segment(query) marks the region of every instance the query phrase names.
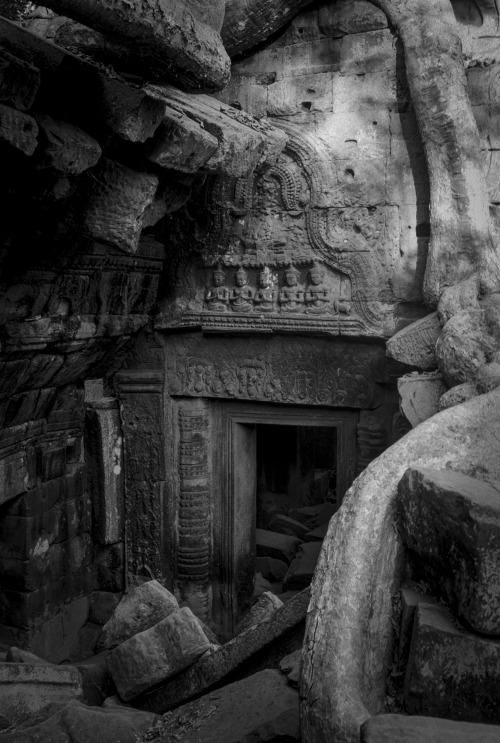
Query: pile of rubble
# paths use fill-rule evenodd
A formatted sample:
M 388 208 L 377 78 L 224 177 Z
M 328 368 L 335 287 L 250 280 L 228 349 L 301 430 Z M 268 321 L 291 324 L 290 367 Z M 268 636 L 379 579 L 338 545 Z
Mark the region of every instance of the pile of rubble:
M 122 598 L 110 620 L 105 624 L 98 642 L 99 654 L 74 665 L 54 665 L 24 650 L 11 648 L 0 665 L 0 743 L 16 743 L 52 739 L 66 743 L 86 743 L 90 740 L 123 743 L 158 741 L 236 742 L 251 734 L 253 740 L 299 740 L 298 679 L 304 621 L 309 600 L 309 588 L 297 593 L 285 604 L 271 593 L 264 593 L 240 624 L 239 633 L 222 646 L 211 630 L 186 607 L 180 607 L 175 597 L 155 579 L 136 587 Z

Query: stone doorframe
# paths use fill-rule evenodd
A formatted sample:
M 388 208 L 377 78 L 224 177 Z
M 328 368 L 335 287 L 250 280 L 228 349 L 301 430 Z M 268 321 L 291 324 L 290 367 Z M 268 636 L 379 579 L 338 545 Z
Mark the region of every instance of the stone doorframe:
M 210 400 L 197 398 L 171 397 L 177 444 L 172 452 L 174 465 L 171 470 L 170 486 L 176 507 L 170 532 L 175 541 L 174 570 L 176 589 L 181 599 L 225 636 L 230 636 L 241 613 L 247 608 L 251 593 L 250 587 L 255 571 L 256 467 L 256 425 L 261 424 L 337 428 L 338 493 L 341 499 L 355 477 L 356 469 L 356 427 L 359 411 L 268 404 L 255 402 Z

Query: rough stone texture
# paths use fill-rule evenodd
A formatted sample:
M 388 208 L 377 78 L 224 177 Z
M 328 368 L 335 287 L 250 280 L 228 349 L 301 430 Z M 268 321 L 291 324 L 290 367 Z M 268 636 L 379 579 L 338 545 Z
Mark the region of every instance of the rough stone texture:
M 433 596 L 424 594 L 408 586 L 403 586 L 400 591 L 401 605 L 401 618 L 399 632 L 399 646 L 398 650 L 400 663 L 406 664 L 410 648 L 411 639 L 416 609 L 420 603 L 431 604 L 438 602 Z
M 264 743 L 264 741 L 300 741 L 298 709 L 298 695 L 286 683 L 283 678 L 277 671 L 265 670 L 224 687 L 180 707 L 160 722 L 158 728 L 144 733 L 137 743 L 146 743 L 154 734 L 154 740 L 160 743 L 166 743 L 179 737 L 186 743 L 213 743 L 218 740 L 227 743 L 239 743 L 250 740 L 255 743 Z
M 82 676 L 83 700 L 87 705 L 94 706 L 92 705 L 101 706 L 106 698 L 117 692 L 106 663 L 107 650 L 84 660 L 75 662 L 73 666 Z
M 443 410 L 452 406 L 460 404 L 476 396 L 478 392 L 476 384 L 472 382 L 465 382 L 450 389 L 441 396 L 439 403 L 439 410 Z
M 157 581 L 153 580 L 144 583 L 130 590 L 121 600 L 110 619 L 103 627 L 99 642 L 102 647 L 110 649 L 139 633 L 154 626 L 179 608 L 177 601 L 174 596 Z
M 249 3 L 242 0 L 233 0 L 226 4 L 226 11 L 221 33 L 224 45 L 230 55 L 234 56 L 253 47 L 271 35 L 295 15 L 300 8 L 307 4 L 306 0 L 296 0 L 286 3 L 267 3 L 262 0 L 253 0 Z
M 258 557 L 271 557 L 276 559 L 285 561 L 289 564 L 295 555 L 300 544 L 301 540 L 296 537 L 281 534 L 272 531 L 260 529 L 256 529 L 256 552 Z
M 464 472 L 484 472 L 490 479 L 500 479 L 500 465 L 497 442 L 500 435 L 500 391 L 496 390 L 435 415 L 410 432 L 388 449 L 359 476 L 347 494 L 336 518 L 332 519 L 315 574 L 306 630 L 301 687 L 303 702 L 301 709 L 302 736 L 305 743 L 326 743 L 334 739 L 351 743 L 359 739 L 359 726 L 372 714 L 377 714 L 385 708 L 386 670 L 390 663 L 393 639 L 390 619 L 393 611 L 391 599 L 401 582 L 403 548 L 394 523 L 398 484 L 408 466 L 438 468 L 450 465 Z
M 497 346 L 497 342 L 492 332 L 485 309 L 458 312 L 447 322 L 436 345 L 436 353 L 439 367 L 445 379 L 450 386 L 465 382 L 474 381 L 478 371 L 490 358 Z
M 435 346 L 441 332 L 441 324 L 438 318 L 437 311 L 407 326 L 399 331 L 388 340 L 386 346 L 388 356 L 406 364 L 425 370 L 435 369 L 437 365 Z
M 100 103 L 98 115 L 103 117 L 105 122 L 114 133 L 124 140 L 130 142 L 143 142 L 152 137 L 163 119 L 165 108 L 162 102 L 150 96 L 142 89 L 125 83 L 119 79 L 102 76 L 98 79 L 100 83 Z
M 50 662 L 28 651 L 15 647 L 10 647 L 6 654 L 5 662 L 24 663 L 31 665 L 52 665 Z
M 483 638 L 468 632 L 455 621 L 447 607 L 420 604 L 417 609 L 408 664 L 406 670 L 404 696 L 406 710 L 411 714 L 419 714 L 440 717 L 449 717 L 470 722 L 488 722 L 494 724 L 500 722 L 500 713 L 497 702 L 500 679 L 500 642 Z
M 50 664 L 44 665 L 40 664 L 34 665 L 23 663 L 6 662 L 0 664 L 0 704 L 1 714 L 12 724 L 19 724 L 32 714 L 37 712 L 47 705 L 56 702 L 66 702 L 73 699 L 78 700 L 83 699 L 82 682 L 82 677 L 76 669 L 56 666 Z
M 411 468 L 405 474 L 398 488 L 401 501 L 403 538 L 408 547 L 431 569 L 438 584 L 457 613 L 476 631 L 483 634 L 500 635 L 500 488 L 458 472 L 425 468 Z
M 0 103 L 0 142 L 5 143 L 27 155 L 32 155 L 37 147 L 38 126 L 35 120 L 30 116 Z
M 217 19 L 216 25 L 220 24 L 219 15 L 223 6 L 221 0 L 214 4 L 204 18 L 207 4 L 191 0 L 184 2 L 173 1 L 147 0 L 134 12 L 132 22 L 130 7 L 126 0 L 109 0 L 96 8 L 92 0 L 50 0 L 48 5 L 54 10 L 83 24 L 88 25 L 129 49 L 134 68 L 144 71 L 148 78 L 163 81 L 173 80 L 178 84 L 189 89 L 219 90 L 227 83 L 230 74 L 229 61 L 218 32 L 208 24 L 207 19 Z M 131 21 L 134 27 L 134 34 L 130 33 Z
M 355 0 L 351 2 L 347 0 L 341 0 L 333 5 L 322 6 L 319 10 L 319 27 L 323 34 L 330 36 L 342 36 L 346 34 L 357 34 L 378 29 L 387 28 L 387 18 L 384 12 L 366 0 Z
M 166 108 L 164 104 L 164 115 L 160 126 L 153 140 L 148 145 L 147 156 L 149 160 L 163 168 L 169 168 L 189 173 L 195 173 L 207 163 L 216 151 L 219 145 L 217 138 L 204 129 L 201 123 L 192 119 L 180 112 Z
M 137 700 L 137 704 L 143 709 L 154 711 L 162 714 L 168 710 L 208 690 L 262 649 L 268 646 L 302 621 L 305 616 L 310 594 L 309 589 L 305 589 L 293 597 L 266 620 L 244 631 L 212 653 L 202 658 L 188 670 Z
M 3 50 L 0 50 L 0 102 L 21 111 L 26 111 L 30 109 L 33 103 L 40 84 L 40 72 L 35 66 L 30 64 Z
M 279 666 L 280 670 L 287 678 L 288 683 L 293 687 L 298 688 L 300 679 L 300 666 L 302 654 L 302 648 L 284 657 L 280 662 Z
M 28 719 L 24 719 L 15 731 L 2 733 L 3 743 L 36 743 L 36 741 L 57 741 L 57 743 L 109 743 L 136 743 L 137 736 L 153 725 L 158 719 L 155 715 L 124 706 L 108 708 L 92 707 L 77 701 L 73 701 L 65 704 L 53 704 Z
M 37 114 L 36 119 L 40 132 L 39 136 L 40 146 L 37 155 L 37 165 L 41 168 L 50 168 L 62 174 L 70 176 L 77 175 L 97 164 L 102 152 L 97 141 L 77 126 L 63 121 L 57 120 L 46 114 Z
M 448 743 L 452 741 L 458 743 L 500 743 L 500 727 L 475 723 L 461 722 L 430 717 L 387 714 L 372 717 L 361 726 L 361 743 L 413 743 Z
M 284 580 L 284 584 L 287 588 L 294 587 L 298 587 L 309 584 L 312 579 L 322 546 L 319 542 L 312 541 L 300 544 L 297 554 L 292 561 L 286 574 Z
M 260 573 L 264 579 L 271 581 L 282 581 L 287 571 L 288 567 L 287 563 L 279 559 L 268 557 L 256 557 L 256 573 Z
M 82 223 L 84 228 L 93 238 L 107 242 L 130 254 L 137 252 L 144 213 L 153 200 L 158 186 L 158 179 L 152 174 L 138 172 L 107 158 L 102 158 L 91 174 L 91 179 L 88 183 L 88 194 Z
M 447 386 L 444 382 L 440 374 L 424 373 L 417 374 L 413 373 L 398 378 L 398 391 L 400 398 L 400 409 L 403 414 L 410 423 L 414 427 L 438 412 L 440 398 L 447 391 Z
M 283 602 L 279 598 L 279 597 L 268 591 L 261 594 L 256 602 L 249 611 L 238 624 L 237 629 L 238 634 L 270 618 L 276 610 L 283 606 Z
M 210 645 L 197 620 L 189 608 L 185 607 L 172 613 L 157 624 L 123 642 L 111 651 L 107 657 L 108 666 L 121 698 L 125 700 L 131 699 L 147 689 L 177 674 L 195 661 L 209 649 Z

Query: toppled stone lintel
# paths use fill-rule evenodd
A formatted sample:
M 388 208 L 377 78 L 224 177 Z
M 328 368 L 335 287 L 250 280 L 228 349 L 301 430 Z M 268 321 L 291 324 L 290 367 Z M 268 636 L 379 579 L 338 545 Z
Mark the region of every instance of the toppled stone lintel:
M 254 654 L 278 638 L 305 618 L 310 596 L 310 588 L 299 593 L 280 608 L 275 611 L 269 619 L 249 628 L 212 653 L 203 657 L 183 673 L 147 694 L 135 699 L 134 704 L 142 709 L 162 714 L 167 711 L 210 689 Z
M 287 134 L 265 122 L 257 120 L 247 114 L 206 95 L 192 96 L 170 86 L 148 85 L 143 89 L 150 95 L 164 101 L 166 108 L 166 120 L 175 121 L 174 113 L 181 114 L 186 120 L 185 126 L 193 137 L 192 124 L 187 125 L 187 121 L 195 122 L 200 129 L 198 136 L 201 143 L 202 133 L 211 135 L 218 143 L 218 148 L 211 154 L 206 143 L 207 158 L 201 168 L 208 172 L 217 172 L 236 177 L 245 176 L 257 168 L 274 164 L 288 141 Z

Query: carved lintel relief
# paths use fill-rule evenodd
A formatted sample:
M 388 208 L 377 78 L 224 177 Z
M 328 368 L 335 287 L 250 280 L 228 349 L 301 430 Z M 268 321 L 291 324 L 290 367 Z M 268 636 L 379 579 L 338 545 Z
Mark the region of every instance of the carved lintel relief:
M 179 494 L 177 540 L 176 583 L 182 598 L 200 618 L 207 618 L 210 610 L 209 585 L 211 542 L 211 512 L 209 454 L 209 419 L 206 403 L 200 400 L 183 400 L 178 405 L 179 449 L 178 456 Z
M 278 337 L 253 338 L 251 348 L 244 338 L 227 339 L 216 337 L 207 339 L 200 335 L 174 335 L 166 339 L 167 391 L 174 396 L 221 398 L 307 405 L 362 408 L 374 408 L 382 401 L 382 389 L 375 380 L 381 378 L 385 355 L 383 346 L 364 343 L 351 344 L 323 339 L 296 339 L 291 343 Z
M 361 206 L 336 207 L 337 177 L 328 152 L 319 139 L 305 133 L 289 122 L 279 120 L 279 125 L 289 134 L 289 143 L 276 166 L 247 178 L 213 177 L 205 188 L 201 211 L 192 219 L 190 243 L 172 267 L 170 279 L 172 292 L 156 319 L 155 329 L 162 330 L 196 327 L 206 332 L 286 332 L 312 334 L 383 337 L 383 302 L 379 301 L 383 282 L 380 275 L 387 252 L 385 243 L 389 241 L 383 208 Z

